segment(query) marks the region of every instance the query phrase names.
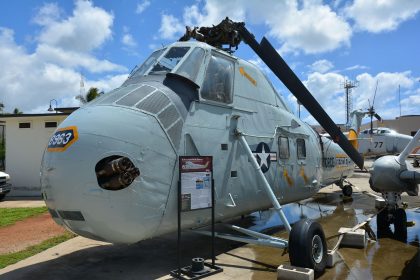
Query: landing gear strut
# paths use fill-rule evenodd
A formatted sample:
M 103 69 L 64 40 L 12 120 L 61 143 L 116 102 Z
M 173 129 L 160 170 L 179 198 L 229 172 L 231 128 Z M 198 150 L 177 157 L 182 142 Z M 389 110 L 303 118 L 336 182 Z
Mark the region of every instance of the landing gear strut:
M 314 269 L 317 274 L 325 270 L 327 259 L 327 247 L 324 233 L 320 224 L 310 219 L 304 219 L 297 222 L 291 227 L 275 194 L 265 177 L 244 136 L 240 131 L 236 129 L 235 133 L 248 155 L 248 157 L 262 183 L 267 194 L 280 218 L 289 234 L 289 241 L 269 238 L 263 242 L 272 246 L 282 248 L 288 248 L 290 261 L 292 265 L 302 267 Z M 240 229 L 236 228 L 234 229 L 258 239 L 267 239 L 267 236 L 260 233 L 252 232 L 250 230 Z M 262 244 L 262 240 L 247 240 L 257 244 L 257 242 Z M 217 236 L 222 237 L 219 233 Z M 231 235 L 228 239 L 232 239 Z
M 392 238 L 405 243 L 407 242 L 407 218 L 405 210 L 401 208 L 398 208 L 390 210 L 387 207 L 378 214 L 377 219 L 377 224 L 378 238 Z M 390 227 L 390 224 L 394 224 L 394 231 L 393 233 Z

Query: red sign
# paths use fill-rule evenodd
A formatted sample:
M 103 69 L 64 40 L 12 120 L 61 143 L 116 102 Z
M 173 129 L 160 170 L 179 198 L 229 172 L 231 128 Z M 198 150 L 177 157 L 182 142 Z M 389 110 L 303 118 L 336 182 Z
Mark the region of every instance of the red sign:
M 188 157 L 190 156 L 182 156 L 184 157 L 180 157 L 180 171 L 181 173 L 188 172 L 211 172 L 212 170 L 212 158 L 211 156 L 193 157 L 195 156 Z

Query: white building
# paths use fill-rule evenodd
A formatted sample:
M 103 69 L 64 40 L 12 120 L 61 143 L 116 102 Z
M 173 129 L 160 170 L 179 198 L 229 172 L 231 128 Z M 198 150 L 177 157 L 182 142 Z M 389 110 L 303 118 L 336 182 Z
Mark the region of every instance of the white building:
M 5 170 L 11 177 L 12 190 L 9 196 L 37 196 L 41 195 L 40 188 L 40 167 L 43 153 L 51 136 L 59 124 L 73 111 L 78 108 L 56 108 L 57 113 L 47 114 L 20 114 L 0 115 L 0 121 L 5 122 L 5 139 L 6 143 Z

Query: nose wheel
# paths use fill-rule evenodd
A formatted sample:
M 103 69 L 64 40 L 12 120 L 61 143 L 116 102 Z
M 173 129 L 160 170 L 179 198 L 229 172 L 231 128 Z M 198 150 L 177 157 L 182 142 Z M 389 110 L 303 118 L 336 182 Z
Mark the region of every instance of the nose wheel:
M 320 224 L 310 219 L 303 219 L 294 224 L 290 233 L 289 244 L 289 256 L 291 265 L 301 267 L 312 268 L 316 273 L 320 273 L 325 270 L 327 259 L 327 248 L 324 233 Z
M 347 197 L 351 197 L 353 192 L 352 186 L 350 185 L 344 185 L 342 189 L 342 191 L 343 195 Z

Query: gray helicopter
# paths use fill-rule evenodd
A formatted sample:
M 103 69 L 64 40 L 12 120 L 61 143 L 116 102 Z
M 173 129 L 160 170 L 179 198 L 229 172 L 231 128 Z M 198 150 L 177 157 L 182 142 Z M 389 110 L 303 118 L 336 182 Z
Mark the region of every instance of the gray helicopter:
M 311 197 L 324 187 L 342 181 L 353 173 L 355 164 L 363 168 L 363 159 L 265 37 L 259 44 L 243 23 L 233 22 L 227 18 L 214 27 L 188 28 L 185 35 L 179 41 L 153 52 L 142 65 L 136 68 L 122 86 L 96 99 L 73 113 L 63 122 L 50 139 L 42 160 L 41 175 L 42 193 L 51 215 L 57 223 L 78 234 L 89 238 L 117 243 L 133 243 L 177 230 L 177 196 L 179 176 L 178 156 L 192 156 L 209 155 L 213 157 L 213 175 L 215 187 L 215 219 L 220 222 L 274 206 L 290 236 L 288 241 L 237 227 L 233 228 L 252 237 L 247 239 L 238 236 L 236 240 L 288 249 L 292 265 L 312 268 L 319 272 L 325 270 L 327 251 L 325 238 L 321 225 L 315 221 L 304 219 L 291 226 L 283 212 L 282 205 Z M 309 126 L 294 115 L 261 70 L 254 65 L 233 55 L 233 50 L 242 41 L 248 44 L 325 129 L 331 135 L 331 139 L 319 135 Z M 210 221 L 208 209 L 182 213 L 182 229 L 190 229 L 208 225 Z M 234 239 L 221 234 L 217 237 Z

